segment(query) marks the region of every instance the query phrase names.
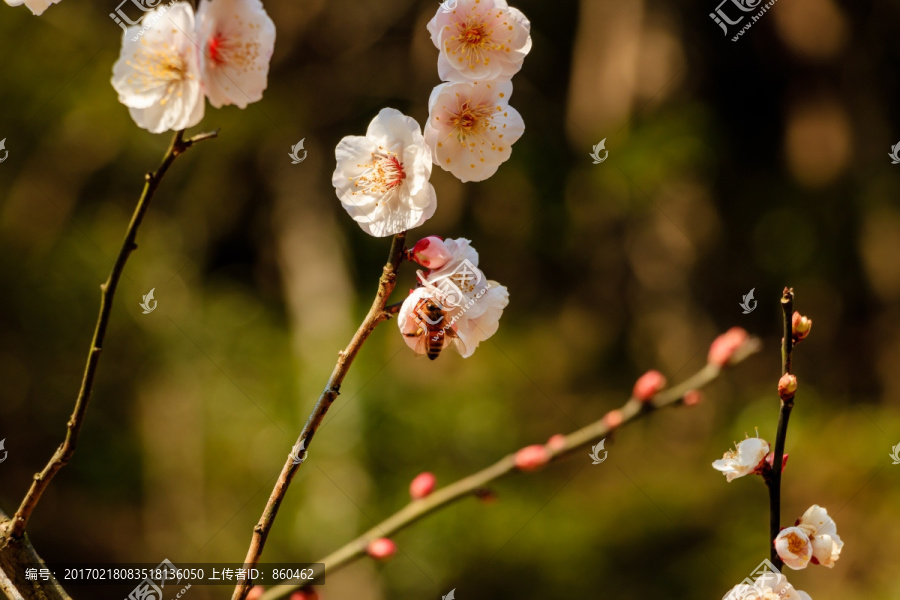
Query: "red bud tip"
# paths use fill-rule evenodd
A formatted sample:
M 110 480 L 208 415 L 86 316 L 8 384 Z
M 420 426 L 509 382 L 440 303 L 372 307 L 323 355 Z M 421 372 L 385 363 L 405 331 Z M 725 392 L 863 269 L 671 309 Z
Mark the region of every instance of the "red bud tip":
M 449 251 L 441 238 L 437 236 L 430 236 L 420 240 L 415 244 L 410 253 L 411 259 L 424 267 L 431 269 L 438 269 L 444 266 L 452 257 L 452 253 Z
M 719 367 L 723 367 L 730 362 L 738 348 L 745 343 L 749 336 L 747 332 L 743 328 L 737 327 L 733 327 L 716 338 L 711 345 L 708 354 L 708 362 Z
M 432 493 L 436 485 L 436 478 L 431 472 L 423 472 L 416 476 L 412 481 L 409 489 L 411 498 L 414 500 L 418 500 L 426 497 Z
M 550 450 L 554 451 L 558 451 L 563 449 L 566 445 L 566 437 L 561 434 L 556 434 L 549 438 L 546 445 Z
M 765 459 L 771 469 L 773 465 L 774 461 L 774 452 L 770 452 Z M 782 472 L 784 471 L 788 458 L 789 454 L 784 452 L 782 460 Z
M 318 600 L 319 598 L 318 594 L 314 590 L 308 589 L 303 590 L 299 590 L 295 591 L 290 595 L 289 600 Z
M 656 394 L 666 385 L 666 379 L 659 371 L 651 370 L 642 375 L 636 382 L 633 389 L 633 397 L 642 402 L 650 402 Z
M 701 392 L 697 390 L 691 390 L 684 394 L 683 401 L 684 406 L 696 406 L 701 402 L 703 397 Z
M 487 504 L 491 504 L 497 500 L 497 495 L 491 489 L 485 488 L 479 488 L 474 491 L 475 496 L 481 501 Z
M 391 557 L 397 550 L 396 544 L 390 538 L 380 538 L 370 542 L 367 547 L 367 553 L 373 558 L 380 560 L 385 560 Z
M 539 469 L 548 463 L 550 459 L 550 454 L 546 447 L 542 445 L 530 445 L 519 450 L 515 455 L 515 464 L 517 468 L 523 471 L 533 471 Z
M 787 400 L 793 397 L 797 387 L 797 378 L 791 374 L 785 374 L 780 379 L 778 383 L 778 389 L 779 397 L 783 400 Z
M 610 411 L 603 417 L 603 421 L 606 426 L 611 430 L 616 428 L 622 424 L 624 420 L 624 417 L 620 409 L 615 409 Z
M 812 320 L 802 315 L 797 311 L 795 311 L 792 316 L 792 332 L 795 342 L 801 341 L 809 335 L 812 324 Z
M 246 597 L 246 600 L 257 600 L 263 595 L 264 591 L 264 587 L 260 585 L 256 585 L 251 588 Z

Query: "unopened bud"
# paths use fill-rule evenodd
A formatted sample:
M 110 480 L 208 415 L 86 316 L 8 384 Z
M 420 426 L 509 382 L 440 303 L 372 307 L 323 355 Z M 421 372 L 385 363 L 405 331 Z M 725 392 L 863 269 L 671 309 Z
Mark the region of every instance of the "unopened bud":
M 370 542 L 367 547 L 367 554 L 373 558 L 380 560 L 385 560 L 391 557 L 397 550 L 396 544 L 390 538 L 379 538 Z
M 561 434 L 555 434 L 549 438 L 546 445 L 550 450 L 554 451 L 558 451 L 563 449 L 566 445 L 566 437 Z
M 686 392 L 684 396 L 682 401 L 685 406 L 695 406 L 699 404 L 702 400 L 702 393 L 698 390 L 691 390 Z
M 779 395 L 782 400 L 787 400 L 793 397 L 797 387 L 797 378 L 793 375 L 788 373 L 781 377 L 778 383 L 778 391 Z
M 452 254 L 446 246 L 441 238 L 437 236 L 429 236 L 418 241 L 410 251 L 410 255 L 413 260 L 422 266 L 429 269 L 439 269 L 452 259 Z
M 733 327 L 716 338 L 711 345 L 708 354 L 708 363 L 721 367 L 726 365 L 730 362 L 738 348 L 748 339 L 748 333 L 743 328 L 737 327 Z
M 651 370 L 642 375 L 636 382 L 633 389 L 633 397 L 642 402 L 650 402 L 654 397 L 666 384 L 666 379 L 659 371 Z
M 258 600 L 263 594 L 265 590 L 262 585 L 257 585 L 252 587 L 248 593 L 247 592 L 246 600 Z
M 624 417 L 620 409 L 615 409 L 610 411 L 603 417 L 603 421 L 607 428 L 611 430 L 616 428 L 622 424 L 624 420 Z
M 533 471 L 539 469 L 548 463 L 550 459 L 550 455 L 546 447 L 542 445 L 530 445 L 519 450 L 515 455 L 515 464 L 517 468 L 523 471 Z
M 311 589 L 304 589 L 295 591 L 290 595 L 289 600 L 318 600 L 319 598 L 317 592 Z
M 774 460 L 774 451 L 766 457 L 766 461 L 771 469 L 773 466 Z M 783 472 L 787 462 L 789 454 L 784 452 L 782 460 L 782 472 Z
M 412 481 L 410 485 L 410 495 L 413 500 L 418 500 L 427 497 L 434 490 L 436 483 L 436 478 L 431 472 L 423 472 L 416 476 Z
M 797 311 L 795 311 L 792 316 L 792 332 L 794 339 L 798 342 L 806 338 L 810 332 L 812 324 L 812 320 L 802 315 Z

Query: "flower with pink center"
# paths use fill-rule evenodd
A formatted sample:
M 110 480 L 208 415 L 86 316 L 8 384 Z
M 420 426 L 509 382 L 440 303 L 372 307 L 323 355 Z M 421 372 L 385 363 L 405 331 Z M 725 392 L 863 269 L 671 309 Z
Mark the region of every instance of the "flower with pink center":
M 267 85 L 267 74 L 275 40 L 275 25 L 264 9 L 260 0 L 201 0 L 197 15 L 197 42 L 201 49 L 201 70 L 206 94 L 212 106 L 217 107 L 234 104 L 244 109 L 248 104 L 260 100 Z
M 50 5 L 58 3 L 61 0 L 5 0 L 8 5 L 13 6 L 19 6 L 24 5 L 31 10 L 34 15 L 41 15 Z
M 810 596 L 805 592 L 794 589 L 785 576 L 778 573 L 768 572 L 761 575 L 751 584 L 746 583 L 738 584 L 724 596 L 722 600 L 811 600 Z
M 496 172 L 500 165 L 510 158 L 512 144 L 520 138 L 524 131 L 524 121 L 518 112 L 507 103 L 513 90 L 510 80 L 487 80 L 483 81 L 460 83 L 445 83 L 434 88 L 429 101 L 429 117 L 424 130 L 424 137 L 433 154 L 434 162 L 464 182 L 485 180 Z
M 492 79 L 509 79 L 521 69 L 525 57 L 530 51 L 532 44 L 529 21 L 519 10 L 508 6 L 506 0 L 460 0 L 453 5 L 442 4 L 427 27 L 433 42 L 440 52 L 438 62 L 439 76 L 444 81 L 476 81 Z
M 429 181 L 432 167 L 432 157 L 417 121 L 391 108 L 384 108 L 370 123 L 365 136 L 347 136 L 340 141 L 335 150 L 337 165 L 331 180 L 343 207 L 362 229 L 373 236 L 382 237 L 396 234 L 421 225 L 434 214 L 437 204 L 435 191 Z
M 118 93 L 120 102 L 127 106 L 134 121 L 141 127 L 153 133 L 184 129 L 197 124 L 203 117 L 205 105 L 196 46 L 190 36 L 194 28 L 194 17 L 192 9 L 187 3 L 179 2 L 170 7 L 163 6 L 146 13 L 141 21 L 149 27 L 140 36 L 141 26 L 129 27 L 123 35 L 123 43 L 120 56 L 113 68 L 112 85 Z
M 758 472 L 766 458 L 769 451 L 768 441 L 755 437 L 746 439 L 736 445 L 736 450 L 727 451 L 721 459 L 715 461 L 711 466 L 725 474 L 728 483 L 736 478 Z

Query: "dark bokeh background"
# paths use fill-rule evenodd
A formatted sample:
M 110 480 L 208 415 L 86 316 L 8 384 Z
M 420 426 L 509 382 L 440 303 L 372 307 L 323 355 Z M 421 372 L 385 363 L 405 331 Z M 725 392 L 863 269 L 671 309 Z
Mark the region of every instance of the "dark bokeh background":
M 837 566 L 790 573 L 791 582 L 819 600 L 898 597 L 900 471 L 887 455 L 900 438 L 900 169 L 886 154 L 900 139 L 900 5 L 895 1 L 781 0 L 735 44 L 710 20 L 715 1 L 518 0 L 532 24 L 533 46 L 510 99 L 528 127 L 509 161 L 487 182 L 464 184 L 437 168 L 438 213 L 410 239 L 432 234 L 472 239 L 487 275 L 509 287 L 511 299 L 497 335 L 466 360 L 449 353 L 433 363 L 413 356 L 391 322 L 379 328 L 365 346 L 281 511 L 263 559 L 312 561 L 325 555 L 405 504 L 409 479 L 424 469 L 449 483 L 520 447 L 587 424 L 622 402 L 636 376 L 654 366 L 679 381 L 701 366 L 715 333 L 737 324 L 764 338 L 765 351 L 712 386 L 700 407 L 659 413 L 608 440 L 609 459 L 594 467 L 585 456 L 498 484 L 495 504 L 465 501 L 397 536 L 401 554 L 383 566 L 363 560 L 328 580 L 327 599 L 438 598 L 454 587 L 462 600 L 564 598 L 719 598 L 765 558 L 768 516 L 765 486 L 749 477 L 728 484 L 709 465 L 746 432 L 773 439 L 777 412 L 779 298 L 783 285 L 795 286 L 798 307 L 816 324 L 794 359 L 801 385 L 789 435 L 783 511 L 785 524 L 815 502 L 829 509 L 847 546 Z M 425 29 L 436 2 L 337 0 L 267 1 L 278 35 L 265 98 L 245 110 L 210 108 L 197 131 L 221 127 L 221 136 L 179 158 L 153 202 L 120 288 L 89 415 L 74 462 L 57 477 L 30 523 L 31 539 L 47 559 L 139 562 L 239 561 L 280 467 L 342 348 L 370 303 L 390 240 L 367 237 L 343 212 L 330 186 L 334 147 L 343 135 L 360 134 L 382 106 L 393 106 L 424 122 L 438 58 Z M 156 167 L 170 137 L 137 129 L 109 83 L 122 33 L 107 15 L 115 3 L 64 0 L 41 17 L 0 4 L 0 135 L 10 153 L 0 171 L 0 426 L 10 456 L 0 467 L 0 506 L 10 513 L 64 434 L 96 316 L 99 295 L 140 190 L 143 173 Z M 228 598 L 230 588 L 191 588 L 191 598 Z M 604 137 L 610 158 L 594 166 L 587 154 Z M 294 166 L 286 154 L 303 137 L 309 157 Z M 737 303 L 753 287 L 760 306 L 745 316 Z M 159 307 L 145 316 L 137 304 L 152 287 Z M 414 283 L 408 267 L 396 298 Z

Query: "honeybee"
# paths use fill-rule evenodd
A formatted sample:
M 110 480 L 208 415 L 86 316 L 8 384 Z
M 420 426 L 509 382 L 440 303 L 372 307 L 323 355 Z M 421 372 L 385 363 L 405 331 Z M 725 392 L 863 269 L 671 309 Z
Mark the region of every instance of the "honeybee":
M 403 333 L 407 337 L 420 338 L 416 345 L 416 351 L 427 355 L 430 360 L 435 360 L 440 354 L 443 348 L 452 340 L 462 343 L 455 330 L 450 327 L 447 318 L 447 311 L 434 298 L 424 297 L 418 301 L 413 312 L 413 318 L 417 326 L 416 330 Z

